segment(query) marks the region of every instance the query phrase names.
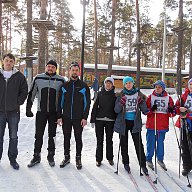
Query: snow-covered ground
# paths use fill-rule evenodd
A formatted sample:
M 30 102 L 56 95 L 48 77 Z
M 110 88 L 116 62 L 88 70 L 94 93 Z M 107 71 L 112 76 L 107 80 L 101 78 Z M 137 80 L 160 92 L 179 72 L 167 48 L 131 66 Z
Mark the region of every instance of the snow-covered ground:
M 18 162 L 20 165 L 20 171 L 13 170 L 9 163 L 7 155 L 8 141 L 8 129 L 6 129 L 4 145 L 4 153 L 0 165 L 0 192 L 49 192 L 72 192 L 82 192 L 103 191 L 107 192 L 112 191 L 117 191 L 121 192 L 128 191 L 134 192 L 135 191 L 147 192 L 158 191 L 162 192 L 165 191 L 175 192 L 184 191 L 192 191 L 192 189 L 187 187 L 187 179 L 182 176 L 179 180 L 178 173 L 179 152 L 174 131 L 173 123 L 170 118 L 170 131 L 167 133 L 165 143 L 165 162 L 167 166 L 169 177 L 158 165 L 157 168 L 158 177 L 156 187 L 152 187 L 146 177 L 139 175 L 139 167 L 131 137 L 129 140 L 129 150 L 131 171 L 133 177 L 130 177 L 125 171 L 121 162 L 121 156 L 120 154 L 119 175 L 115 174 L 119 142 L 118 134 L 114 133 L 114 158 L 115 164 L 114 166 L 110 166 L 105 158 L 105 152 L 102 166 L 98 168 L 95 164 L 95 157 L 96 141 L 94 129 L 88 124 L 85 128 L 83 134 L 83 143 L 82 160 L 83 166 L 82 170 L 77 170 L 75 166 L 75 144 L 74 137 L 72 137 L 71 144 L 71 163 L 66 167 L 61 169 L 59 165 L 63 158 L 63 139 L 62 128 L 58 126 L 56 140 L 56 154 L 55 156 L 56 166 L 51 168 L 48 164 L 46 159 L 47 153 L 47 128 L 44 137 L 44 143 L 42 151 L 42 159 L 40 164 L 32 168 L 28 168 L 27 165 L 31 160 L 33 153 L 35 122 L 35 118 L 27 118 L 25 115 L 25 105 L 23 105 L 21 109 L 21 119 L 19 127 L 19 151 Z M 145 137 L 146 132 L 144 123 L 142 134 L 144 146 L 146 144 Z M 154 181 L 156 177 L 154 173 L 149 170 L 151 180 Z M 144 90 L 144 93 L 147 95 L 153 91 L 151 90 Z M 33 112 L 37 112 L 35 103 L 33 107 Z M 190 173 L 189 178 L 192 183 L 192 173 Z M 143 116 L 143 122 L 145 123 L 147 117 Z M 173 95 L 174 100 L 177 98 Z M 177 133 L 179 137 L 178 128 Z

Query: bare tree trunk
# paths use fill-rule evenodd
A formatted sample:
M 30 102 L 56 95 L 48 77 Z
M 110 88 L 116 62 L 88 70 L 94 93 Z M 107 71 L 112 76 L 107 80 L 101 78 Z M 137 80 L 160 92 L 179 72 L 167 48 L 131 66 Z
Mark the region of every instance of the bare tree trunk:
M 31 22 L 32 18 L 32 0 L 27 0 L 27 31 L 26 48 L 26 57 L 28 57 L 32 56 L 32 26 L 30 22 Z M 26 62 L 27 74 L 28 86 L 29 88 L 33 79 L 32 61 L 31 59 L 27 59 Z
M 191 36 L 191 40 L 190 51 L 190 60 L 189 73 L 189 79 L 191 79 L 192 77 L 192 38 Z
M 140 47 L 141 43 L 140 36 L 140 26 L 139 11 L 139 5 L 138 0 L 136 0 L 136 7 L 137 23 L 137 65 L 136 80 L 136 85 L 139 89 L 140 85 Z
M 178 33 L 178 48 L 177 65 L 177 94 L 180 95 L 181 95 L 182 91 L 182 83 L 181 68 L 182 58 L 182 54 L 183 38 L 183 28 L 182 30 L 183 26 L 183 0 L 180 0 L 179 3 L 179 15 L 178 22 L 179 20 Z
M 39 26 L 39 39 L 38 54 L 39 64 L 38 69 L 38 73 L 43 73 L 45 70 L 45 50 L 47 38 L 47 31 L 46 27 L 42 24 L 40 25 Z M 47 6 L 47 0 L 41 0 L 40 18 L 40 20 L 46 20 L 47 12 L 46 10 Z
M 112 0 L 112 27 L 111 32 L 112 30 L 111 39 L 111 44 L 110 49 L 109 62 L 107 74 L 107 76 L 111 76 L 113 61 L 113 54 L 114 46 L 115 30 L 115 21 L 116 17 L 115 19 L 116 5 L 116 0 Z

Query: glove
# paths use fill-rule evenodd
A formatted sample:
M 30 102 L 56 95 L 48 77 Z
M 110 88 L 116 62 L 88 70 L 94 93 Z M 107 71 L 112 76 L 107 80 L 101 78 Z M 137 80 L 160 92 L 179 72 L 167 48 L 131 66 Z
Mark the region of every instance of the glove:
M 157 105 L 155 104 L 151 107 L 151 110 L 153 113 L 156 109 L 157 111 Z
M 174 108 L 169 106 L 168 109 L 168 113 L 173 113 L 174 109 Z
M 94 128 L 95 127 L 95 123 L 91 123 L 91 127 Z
M 26 110 L 26 116 L 29 117 L 33 117 L 33 114 L 31 110 Z
M 120 101 L 120 102 L 123 107 L 126 103 L 126 98 L 127 97 L 123 96 Z

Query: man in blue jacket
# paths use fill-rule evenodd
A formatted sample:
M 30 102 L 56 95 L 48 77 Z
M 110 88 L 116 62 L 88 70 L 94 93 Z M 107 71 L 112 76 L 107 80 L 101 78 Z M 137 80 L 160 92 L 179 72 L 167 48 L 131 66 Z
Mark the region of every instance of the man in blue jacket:
M 62 168 L 70 162 L 70 143 L 72 127 L 73 127 L 74 131 L 75 138 L 76 144 L 76 165 L 77 169 L 81 169 L 82 167 L 81 159 L 82 143 L 82 132 L 84 127 L 87 123 L 88 113 L 89 115 L 90 101 L 90 92 L 89 88 L 86 83 L 85 83 L 79 79 L 78 75 L 80 71 L 80 68 L 77 62 L 73 62 L 70 66 L 70 79 L 69 81 L 64 83 L 61 88 L 59 93 L 58 110 L 58 121 L 57 121 L 59 125 L 62 125 L 64 137 L 64 155 L 65 157 L 63 161 L 61 162 L 60 167 Z
M 3 56 L 3 63 L 2 68 L 0 71 L 0 89 L 1 87 L 0 96 L 0 159 L 1 161 L 3 150 L 3 139 L 5 131 L 6 125 L 6 123 L 8 123 L 9 135 L 9 141 L 8 156 L 12 167 L 17 170 L 19 169 L 19 165 L 16 160 L 18 153 L 18 136 L 17 134 L 18 130 L 18 126 L 20 119 L 20 105 L 22 105 L 27 97 L 28 89 L 27 83 L 25 78 L 24 75 L 15 68 L 14 67 L 15 61 L 15 57 L 11 54 L 9 53 Z

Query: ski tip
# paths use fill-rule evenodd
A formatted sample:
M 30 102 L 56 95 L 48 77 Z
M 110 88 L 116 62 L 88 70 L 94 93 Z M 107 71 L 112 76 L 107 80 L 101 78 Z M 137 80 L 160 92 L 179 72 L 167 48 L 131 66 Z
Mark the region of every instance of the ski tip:
M 157 179 L 154 181 L 152 182 L 155 184 L 157 184 Z

